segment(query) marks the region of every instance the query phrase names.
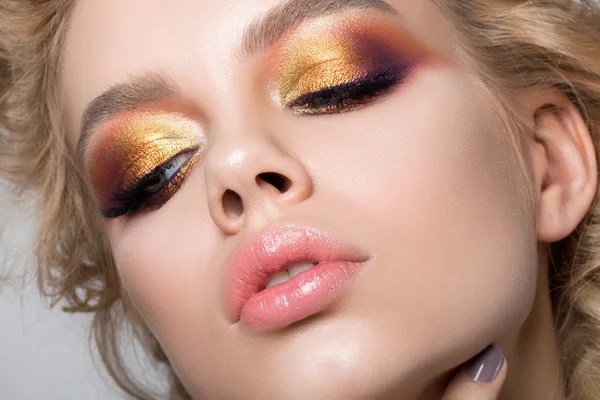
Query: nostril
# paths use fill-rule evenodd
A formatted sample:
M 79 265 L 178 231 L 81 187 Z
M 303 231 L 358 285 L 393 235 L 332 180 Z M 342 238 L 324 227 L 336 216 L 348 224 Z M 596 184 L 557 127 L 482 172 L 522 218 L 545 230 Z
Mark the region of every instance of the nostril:
M 223 207 L 227 216 L 231 218 L 237 218 L 243 214 L 243 203 L 242 199 L 239 194 L 231 190 L 227 190 L 223 195 L 222 199 Z
M 263 183 L 266 183 L 274 187 L 281 193 L 285 193 L 291 188 L 292 184 L 291 180 L 284 176 L 278 173 L 268 172 L 270 173 L 262 173 L 257 176 L 256 179 L 257 184 L 260 185 Z

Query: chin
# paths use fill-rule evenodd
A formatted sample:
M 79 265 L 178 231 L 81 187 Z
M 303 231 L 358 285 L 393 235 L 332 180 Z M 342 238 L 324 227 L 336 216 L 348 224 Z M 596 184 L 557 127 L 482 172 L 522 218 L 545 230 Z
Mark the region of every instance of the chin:
M 287 336 L 287 341 L 279 343 L 282 347 L 274 347 L 272 355 L 267 359 L 268 368 L 266 384 L 270 389 L 257 394 L 252 398 L 271 399 L 293 399 L 394 400 L 438 400 L 450 374 L 450 366 L 444 371 L 439 371 L 442 364 L 439 359 L 433 357 L 425 351 L 415 351 L 410 340 L 402 340 L 402 335 L 396 335 L 392 331 L 365 319 L 349 318 L 336 318 L 321 320 L 317 317 Z

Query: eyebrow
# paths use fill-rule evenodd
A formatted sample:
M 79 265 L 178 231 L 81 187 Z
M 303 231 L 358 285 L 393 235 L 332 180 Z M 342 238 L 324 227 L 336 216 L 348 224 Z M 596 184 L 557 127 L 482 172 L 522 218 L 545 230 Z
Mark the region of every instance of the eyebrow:
M 86 146 L 95 127 L 101 122 L 119 113 L 145 104 L 149 104 L 175 96 L 179 93 L 179 89 L 164 74 L 156 73 L 146 73 L 141 75 L 135 76 L 127 82 L 114 85 L 90 102 L 83 113 L 81 127 L 81 131 L 76 150 L 78 160 L 82 161 Z
M 269 47 L 290 29 L 303 23 L 303 22 L 332 14 L 355 10 L 364 10 L 371 9 L 385 12 L 398 17 L 399 13 L 396 9 L 384 0 L 287 0 L 270 9 L 267 13 L 259 17 L 249 24 L 244 31 L 241 48 L 241 58 L 244 59 Z
M 392 6 L 384 0 L 285 0 L 251 22 L 244 30 L 239 51 L 240 59 L 245 59 L 268 48 L 290 29 L 301 24 L 306 21 L 336 13 L 355 10 L 365 10 L 370 9 L 382 11 L 398 17 L 400 13 Z M 155 73 L 146 73 L 135 77 L 126 82 L 114 85 L 90 102 L 82 115 L 81 131 L 76 150 L 78 159 L 82 161 L 89 138 L 97 124 L 123 111 L 178 95 L 179 91 L 177 87 L 165 74 Z

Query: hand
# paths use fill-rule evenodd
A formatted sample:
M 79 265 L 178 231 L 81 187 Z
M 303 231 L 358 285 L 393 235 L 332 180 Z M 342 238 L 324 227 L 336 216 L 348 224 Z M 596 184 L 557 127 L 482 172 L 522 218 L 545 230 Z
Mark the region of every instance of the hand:
M 506 362 L 501 350 L 496 346 L 492 345 L 487 348 L 463 367 L 461 367 L 448 386 L 441 400 L 496 400 L 498 399 L 507 374 L 507 367 Z

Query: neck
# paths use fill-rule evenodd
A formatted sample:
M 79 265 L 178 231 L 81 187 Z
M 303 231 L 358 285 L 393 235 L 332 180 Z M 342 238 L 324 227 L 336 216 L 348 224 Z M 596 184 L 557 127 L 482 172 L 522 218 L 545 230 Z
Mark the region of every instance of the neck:
M 501 399 L 562 400 L 566 399 L 556 335 L 556 331 L 553 320 L 552 307 L 549 291 L 548 266 L 548 252 L 540 252 L 540 264 L 538 280 L 538 287 L 533 308 L 528 318 L 516 336 L 500 344 L 506 354 L 508 369 L 508 377 L 502 393 Z

